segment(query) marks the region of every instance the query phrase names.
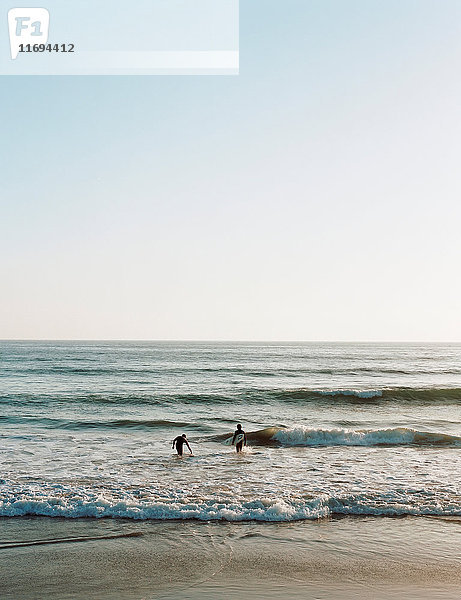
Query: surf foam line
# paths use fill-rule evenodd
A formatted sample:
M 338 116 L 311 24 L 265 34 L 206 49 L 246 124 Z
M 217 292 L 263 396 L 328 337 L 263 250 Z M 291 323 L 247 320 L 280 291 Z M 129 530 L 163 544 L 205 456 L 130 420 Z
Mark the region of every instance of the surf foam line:
M 330 430 L 298 428 L 284 430 L 280 429 L 272 437 L 283 446 L 398 446 L 407 445 L 430 446 L 436 445 L 461 447 L 461 438 L 447 434 L 432 432 L 424 432 L 406 428 L 381 429 L 377 430 L 354 430 L 338 429 Z
M 346 446 L 361 446 L 365 447 L 382 446 L 428 446 L 461 447 L 461 437 L 443 433 L 419 431 L 413 429 L 401 427 L 375 430 L 369 429 L 354 430 L 342 429 L 316 429 L 299 426 L 294 428 L 271 427 L 246 434 L 250 445 L 292 447 L 298 446 L 307 447 Z M 226 434 L 213 439 L 225 439 L 230 434 Z
M 43 494 L 40 498 L 23 493 L 19 499 L 13 495 L 0 501 L 0 517 L 40 516 L 62 518 L 115 518 L 164 521 L 181 520 L 246 522 L 248 521 L 279 522 L 321 519 L 337 515 L 372 516 L 402 516 L 461 517 L 461 496 L 447 495 L 435 496 L 431 493 L 415 495 L 410 489 L 407 493 L 387 493 L 379 494 L 365 490 L 362 494 L 329 496 L 325 494 L 317 497 L 306 498 L 293 495 L 292 497 L 255 498 L 251 500 L 237 499 L 233 501 L 218 497 L 214 499 L 184 498 L 153 498 L 149 501 L 140 502 L 134 498 L 123 502 L 107 499 L 59 498 Z

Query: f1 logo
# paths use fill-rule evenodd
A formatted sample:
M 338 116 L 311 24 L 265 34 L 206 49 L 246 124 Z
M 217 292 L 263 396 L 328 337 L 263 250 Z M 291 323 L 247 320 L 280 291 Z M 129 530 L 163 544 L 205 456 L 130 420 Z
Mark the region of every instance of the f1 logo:
M 10 42 L 11 58 L 16 60 L 20 48 L 20 44 L 46 44 L 48 40 L 49 26 L 49 22 L 50 18 L 48 10 L 44 8 L 13 8 L 8 11 L 8 22 Z

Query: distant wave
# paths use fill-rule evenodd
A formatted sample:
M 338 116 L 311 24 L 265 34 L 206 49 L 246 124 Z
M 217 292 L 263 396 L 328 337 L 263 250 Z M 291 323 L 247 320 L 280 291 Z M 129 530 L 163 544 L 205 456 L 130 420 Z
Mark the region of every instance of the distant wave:
M 143 378 L 149 378 L 168 375 L 183 374 L 211 375 L 218 374 L 240 375 L 256 377 L 301 376 L 323 375 L 348 376 L 356 374 L 393 375 L 461 375 L 461 368 L 457 366 L 440 367 L 436 360 L 432 369 L 429 364 L 425 368 L 415 367 L 402 363 L 398 366 L 366 365 L 354 362 L 348 366 L 338 363 L 334 366 L 297 364 L 292 366 L 285 366 L 279 365 L 275 368 L 271 366 L 237 366 L 220 362 L 215 365 L 207 366 L 196 364 L 167 365 L 163 364 L 130 365 L 117 363 L 117 365 L 101 366 L 99 361 L 72 357 L 72 364 L 64 364 L 48 358 L 35 358 L 31 365 L 12 362 L 6 365 L 2 369 L 4 373 L 21 376 L 30 375 L 42 375 L 101 376 L 107 375 L 113 377 L 137 375 Z M 34 362 L 40 363 L 35 366 Z
M 153 405 L 170 406 L 174 404 L 201 405 L 218 405 L 250 403 L 256 405 L 269 402 L 292 403 L 313 403 L 327 405 L 345 403 L 359 404 L 370 407 L 386 403 L 409 404 L 415 406 L 419 404 L 429 404 L 456 405 L 461 404 L 461 388 L 422 388 L 397 387 L 393 388 L 359 389 L 327 389 L 297 388 L 282 389 L 234 388 L 231 393 L 201 393 L 174 394 L 174 392 L 164 393 L 143 392 L 122 394 L 118 393 L 91 393 L 83 394 L 75 392 L 31 394 L 30 392 L 1 394 L 0 403 L 20 405 L 34 405 L 52 403 L 126 405 L 130 406 L 143 405 Z
M 301 427 L 291 428 L 271 427 L 246 434 L 250 445 L 291 447 L 296 446 L 309 447 L 332 446 L 364 446 L 368 447 L 377 446 L 430 446 L 461 447 L 461 437 L 451 435 L 443 433 L 419 431 L 404 427 L 381 429 L 360 429 L 356 430 L 340 429 L 320 429 Z M 227 438 L 227 434 L 214 437 L 219 440 Z
M 145 405 L 154 406 L 158 405 L 167 406 L 178 403 L 195 405 L 208 404 L 212 405 L 225 404 L 236 401 L 236 398 L 217 394 L 177 394 L 171 393 L 167 394 L 137 393 L 130 392 L 125 394 L 115 393 L 88 393 L 84 394 L 71 392 L 49 393 L 32 394 L 28 393 L 7 393 L 0 395 L 0 403 L 20 405 L 39 404 L 46 406 L 46 404 L 59 403 L 77 404 L 126 405 L 130 406 Z
M 83 420 L 61 419 L 41 417 L 31 417 L 9 416 L 0 415 L 0 423 L 11 424 L 26 424 L 51 428 L 71 430 L 94 429 L 147 429 L 172 428 L 189 429 L 207 432 L 213 429 L 205 424 L 189 422 L 166 420 L 126 419 L 106 420 L 102 421 L 92 420 Z
M 298 496 L 239 498 L 232 499 L 220 497 L 211 498 L 170 496 L 153 494 L 150 498 L 141 500 L 133 494 L 121 500 L 115 497 L 111 498 L 109 491 L 105 493 L 83 490 L 72 490 L 57 486 L 53 489 L 38 490 L 36 485 L 31 489 L 2 485 L 0 495 L 0 517 L 41 516 L 64 518 L 120 518 L 140 520 L 189 520 L 212 521 L 217 520 L 238 522 L 247 521 L 279 522 L 305 520 L 314 520 L 337 515 L 388 516 L 440 516 L 461 517 L 461 497 L 447 494 L 435 495 L 422 489 L 416 496 L 413 490 L 401 490 L 388 493 L 381 493 L 368 490 L 355 494 L 320 495 L 307 498 Z
M 461 388 L 424 388 L 396 387 L 394 388 L 362 389 L 342 389 L 320 390 L 305 388 L 299 388 L 280 390 L 274 390 L 270 393 L 273 397 L 283 401 L 321 401 L 326 402 L 330 401 L 335 402 L 347 401 L 354 402 L 375 402 L 394 401 L 400 403 L 406 402 L 417 403 L 461 403 Z

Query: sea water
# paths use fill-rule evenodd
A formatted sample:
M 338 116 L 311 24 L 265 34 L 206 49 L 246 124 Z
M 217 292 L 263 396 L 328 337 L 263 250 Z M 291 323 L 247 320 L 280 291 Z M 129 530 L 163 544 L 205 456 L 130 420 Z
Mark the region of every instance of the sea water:
M 337 515 L 395 516 L 400 515 L 461 517 L 461 345 L 421 344 L 67 342 L 14 342 L 0 342 L 0 516 L 40 515 L 54 517 L 118 517 L 141 520 L 171 520 L 284 522 L 321 519 Z M 248 435 L 248 445 L 241 455 L 222 443 L 234 430 L 239 422 Z M 184 432 L 188 436 L 194 457 L 175 457 L 171 440 Z

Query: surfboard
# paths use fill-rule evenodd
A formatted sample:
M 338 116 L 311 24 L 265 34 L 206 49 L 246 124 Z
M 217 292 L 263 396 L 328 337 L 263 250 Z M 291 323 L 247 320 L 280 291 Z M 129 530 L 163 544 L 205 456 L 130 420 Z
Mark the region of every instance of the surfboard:
M 235 439 L 235 445 L 244 440 L 244 435 L 242 434 L 238 434 Z M 227 438 L 224 442 L 225 445 L 232 445 L 232 441 L 234 436 L 230 436 L 232 437 Z

